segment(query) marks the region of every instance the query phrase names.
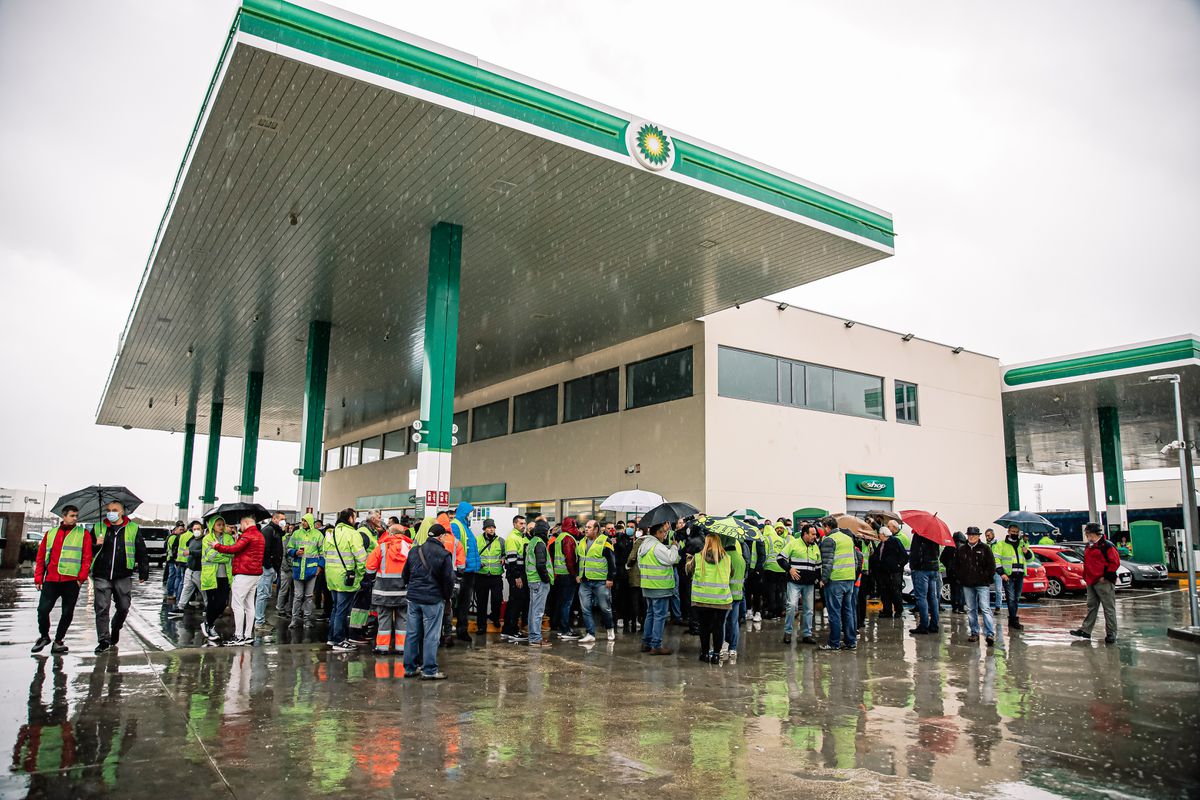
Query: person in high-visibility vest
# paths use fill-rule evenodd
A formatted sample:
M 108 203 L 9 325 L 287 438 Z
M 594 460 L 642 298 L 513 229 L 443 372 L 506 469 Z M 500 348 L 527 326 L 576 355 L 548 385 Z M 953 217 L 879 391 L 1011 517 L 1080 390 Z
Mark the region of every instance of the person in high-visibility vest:
M 525 548 L 527 541 L 525 534 L 527 522 L 524 516 L 518 515 L 513 518 L 513 528 L 505 540 L 505 573 L 509 591 L 504 616 L 504 623 L 500 637 L 501 641 L 516 643 L 524 642 L 528 639 L 520 634 L 520 621 L 526 617 L 528 609 L 528 588 L 525 582 Z
M 839 528 L 836 518 L 828 517 L 822 521 L 826 534 L 819 545 L 822 559 L 821 574 L 821 585 L 825 588 L 824 596 L 829 618 L 829 640 L 818 648 L 823 651 L 855 650 L 857 641 L 856 612 L 853 602 L 854 584 L 861 569 L 862 555 L 854 545 L 853 538 L 847 530 Z
M 1027 563 L 1032 557 L 1032 552 L 1022 539 L 1020 527 L 1012 524 L 1008 529 L 1007 536 L 993 548 L 997 564 L 997 572 L 1005 586 L 1007 596 L 1008 616 L 1010 627 L 1014 629 L 1020 629 L 1024 626 L 1020 623 L 1018 610 L 1023 588 L 1023 584 Z
M 31 651 L 38 654 L 50 643 L 50 614 L 55 604 L 61 600 L 60 615 L 51 651 L 54 655 L 69 652 L 64 637 L 72 621 L 81 586 L 86 582 L 91 561 L 92 538 L 78 522 L 78 507 L 69 504 L 62 509 L 61 524 L 45 535 L 39 544 L 35 564 L 34 583 L 40 594 L 37 612 L 39 636 Z
M 234 543 L 234 537 L 222 516 L 217 515 L 210 518 L 207 523 L 207 531 L 202 540 L 201 575 L 201 587 L 205 597 L 205 621 L 200 628 L 202 633 L 209 642 L 221 642 L 221 637 L 214 625 L 224 612 L 229 603 L 230 595 L 232 556 L 218 552 L 214 546 L 219 543 L 229 545 Z
M 542 638 L 542 629 L 546 603 L 553 583 L 553 567 L 547 546 L 549 527 L 544 520 L 539 520 L 533 527 L 531 535 L 526 545 L 525 558 L 526 580 L 529 591 L 528 630 L 528 642 L 530 647 L 539 648 L 547 648 L 553 645 Z
M 790 539 L 776 559 L 787 569 L 788 578 L 783 643 L 791 644 L 794 621 L 799 606 L 801 606 L 802 635 L 801 644 L 816 644 L 813 634 L 813 624 L 816 587 L 820 577 L 821 555 L 817 542 L 818 532 L 815 525 L 805 525 L 800 539 Z
M 367 575 L 373 575 L 371 600 L 378 622 L 373 651 L 376 655 L 403 654 L 405 645 L 407 616 L 407 589 L 402 578 L 404 565 L 409 555 L 412 543 L 403 526 L 398 523 L 389 526 L 367 558 L 365 566 Z
M 762 529 L 766 559 L 762 566 L 762 574 L 764 599 L 762 613 L 763 618 L 769 620 L 781 617 L 783 613 L 786 574 L 778 564 L 778 554 L 783 548 L 785 541 L 774 524 L 767 520 Z
M 563 522 L 562 529 L 555 538 L 551 548 L 551 552 L 554 571 L 554 590 L 551 598 L 557 606 L 551 620 L 562 640 L 575 640 L 579 638 L 572 625 L 571 621 L 573 604 L 576 596 L 578 583 L 579 563 L 577 550 L 579 534 L 573 517 L 567 517 Z
M 732 600 L 730 611 L 726 616 L 723 630 L 724 638 L 720 656 L 731 664 L 735 664 L 737 660 L 737 651 L 740 638 L 740 616 L 744 615 L 744 588 L 747 565 L 746 552 L 743 548 L 749 542 L 734 542 L 724 546 L 731 559 L 730 589 Z M 781 533 L 780 542 L 785 538 Z
M 678 544 L 668 541 L 673 528 L 672 523 L 663 523 L 638 540 L 636 556 L 641 591 L 646 600 L 647 609 L 642 639 L 641 652 L 657 655 L 668 655 L 672 653 L 671 649 L 663 646 L 662 639 L 671 600 L 676 588 L 676 572 L 674 566 L 680 559 Z
M 596 630 L 592 610 L 599 606 L 608 641 L 615 641 L 615 628 L 611 607 L 611 592 L 615 570 L 614 546 L 601 531 L 597 520 L 589 520 L 584 527 L 585 539 L 579 544 L 580 570 L 577 579 L 581 609 L 586 630 L 585 635 L 579 640 L 582 645 L 596 642 Z
M 999 611 L 1004 602 L 1004 585 L 999 572 L 994 576 L 992 603 L 993 611 Z M 984 540 L 988 547 L 995 553 L 998 542 L 993 529 L 987 528 L 984 533 Z
M 720 655 L 717 649 L 723 636 L 725 619 L 732 606 L 732 591 L 730 585 L 732 574 L 732 559 L 723 546 L 719 535 L 707 534 L 700 552 L 688 557 L 688 569 L 691 574 L 691 602 L 698 619 L 700 634 L 700 661 L 712 664 L 720 664 Z
M 177 521 L 165 541 L 163 569 L 163 582 L 164 588 L 163 605 L 173 604 L 176 599 L 181 588 L 182 573 L 174 558 L 180 538 L 186 535 L 187 531 L 183 521 Z
M 327 585 L 333 597 L 333 606 L 330 610 L 327 634 L 327 645 L 340 652 L 350 652 L 356 649 L 355 645 L 349 642 L 349 618 L 352 604 L 365 572 L 366 554 L 362 538 L 356 527 L 356 511 L 352 508 L 346 508 L 338 513 L 335 526 L 326 532 L 322 547 L 322 552 Z
M 486 636 L 489 619 L 494 626 L 499 627 L 501 623 L 502 596 L 503 592 L 504 542 L 497 534 L 495 521 L 489 518 L 483 521 L 483 540 L 479 548 L 480 568 L 475 578 L 474 591 L 477 635 Z
M 136 570 L 140 584 L 149 580 L 149 557 L 145 542 L 137 524 L 126 516 L 123 504 L 114 500 L 106 505 L 104 518 L 96 523 L 94 534 L 96 542 L 92 563 L 89 571 L 93 586 L 93 603 L 98 642 L 94 653 L 98 654 L 116 645 L 131 604 L 133 576 Z M 110 621 L 110 608 L 116 606 Z
M 469 612 L 471 603 L 475 593 L 475 584 L 481 565 L 479 537 L 470 529 L 470 516 L 475 506 L 463 500 L 456 507 L 454 516 L 450 521 L 448 529 L 455 537 L 463 549 L 464 562 L 460 573 L 459 590 L 455 603 L 455 636 L 459 641 L 471 642 L 469 631 Z M 486 630 L 478 631 L 482 635 Z
M 204 527 L 203 523 L 198 520 L 192 520 L 189 524 L 187 533 L 179 538 L 176 557 L 178 566 L 183 569 L 183 578 L 182 587 L 174 607 L 168 611 L 168 617 L 178 618 L 184 615 L 186 608 L 194 597 L 203 605 L 204 601 L 204 592 L 201 585 Z

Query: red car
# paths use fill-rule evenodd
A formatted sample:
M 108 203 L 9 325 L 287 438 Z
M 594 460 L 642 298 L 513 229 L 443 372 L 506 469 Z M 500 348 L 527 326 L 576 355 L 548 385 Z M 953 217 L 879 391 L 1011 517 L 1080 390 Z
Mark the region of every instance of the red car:
M 1022 592 L 1023 597 L 1035 600 L 1048 593 L 1048 582 L 1047 569 L 1036 559 L 1027 562 Z M 1036 548 L 1034 548 L 1036 556 Z
M 1069 592 L 1083 592 L 1086 588 L 1083 573 L 1083 560 L 1074 552 L 1067 548 L 1052 546 L 1032 546 L 1032 550 L 1043 564 L 1047 583 L 1046 594 L 1051 597 L 1058 597 Z

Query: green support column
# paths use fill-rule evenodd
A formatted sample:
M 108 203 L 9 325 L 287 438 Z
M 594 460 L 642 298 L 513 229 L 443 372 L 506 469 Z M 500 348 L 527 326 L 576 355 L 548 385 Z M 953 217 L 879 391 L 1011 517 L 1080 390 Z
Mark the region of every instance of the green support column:
M 1122 450 L 1118 412 L 1115 407 L 1101 407 L 1097 409 L 1105 494 L 1107 510 L 1107 522 L 1108 530 L 1128 530 L 1125 489 L 1123 471 Z
M 450 483 L 451 451 L 454 440 L 452 427 L 455 380 L 462 237 L 462 226 L 440 221 L 431 229 L 428 268 L 421 399 L 422 428 L 417 450 L 416 510 L 419 518 L 447 506 Z
M 1011 419 L 1005 417 L 1003 430 L 1004 435 L 1006 476 L 1009 510 L 1020 510 L 1020 499 L 1016 449 L 1015 444 L 1015 436 Z
M 213 508 L 218 498 L 215 494 L 223 410 L 223 401 L 214 398 L 211 405 L 209 423 L 207 460 L 204 489 L 201 499 L 202 507 L 202 513 L 206 513 Z
M 187 422 L 184 427 L 184 444 L 183 461 L 181 471 L 181 478 L 180 497 L 177 506 L 180 510 L 181 518 L 187 519 L 190 500 L 190 486 L 193 462 L 195 431 L 196 427 L 194 422 Z
M 251 371 L 247 377 L 244 423 L 243 447 L 240 484 L 236 488 L 239 493 L 239 499 L 243 502 L 252 502 L 257 488 L 254 484 L 256 467 L 256 458 L 261 416 L 261 403 L 263 384 L 263 373 Z
M 298 504 L 301 513 L 316 512 L 322 468 L 326 393 L 331 325 L 329 321 L 311 320 L 309 326 L 306 365 L 306 382 L 302 420 Z

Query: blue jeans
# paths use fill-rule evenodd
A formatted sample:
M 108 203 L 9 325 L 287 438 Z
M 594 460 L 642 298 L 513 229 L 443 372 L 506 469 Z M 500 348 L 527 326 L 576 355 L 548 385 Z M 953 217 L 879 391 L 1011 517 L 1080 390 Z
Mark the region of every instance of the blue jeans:
M 968 621 L 970 634 L 977 636 L 979 632 L 979 617 L 983 618 L 985 636 L 989 638 L 995 638 L 995 630 L 992 609 L 989 602 L 990 586 L 965 586 L 963 589 L 968 616 Z
M 682 618 L 680 599 L 680 594 L 679 585 L 677 580 L 671 597 L 669 599 L 669 610 L 670 618 L 678 620 Z
M 919 617 L 918 628 L 924 630 L 936 629 L 939 622 L 939 609 L 940 597 L 938 593 L 940 588 L 939 573 L 935 570 L 920 570 L 912 572 L 913 590 L 916 607 Z
M 743 596 L 743 599 L 734 600 L 725 621 L 724 641 L 728 643 L 731 651 L 737 651 L 740 638 L 740 625 L 739 620 L 745 613 L 746 602 Z
M 177 562 L 168 562 L 168 571 L 167 594 L 178 599 L 182 589 L 185 564 Z
M 1018 616 L 1019 602 L 1022 595 L 1023 587 L 1024 573 L 1014 573 L 1010 575 L 1006 586 L 1008 615 L 1010 622 L 1018 620 Z
M 611 610 L 611 594 L 604 581 L 590 580 L 585 579 L 579 585 L 579 591 L 580 603 L 586 631 L 590 636 L 596 633 L 592 611 L 593 604 L 598 605 L 601 611 L 602 619 L 606 629 L 611 630 L 614 626 Z
M 276 572 L 273 568 L 265 567 L 256 588 L 255 613 L 255 623 L 260 625 L 265 623 L 265 615 L 271 592 L 276 576 Z
M 542 622 L 545 612 L 546 603 L 550 592 L 550 585 L 540 581 L 529 585 L 528 635 L 529 644 L 535 644 L 542 641 Z
M 993 587 L 994 595 L 992 599 L 992 609 L 999 610 L 1004 602 L 1004 598 L 1003 581 L 998 574 L 994 576 L 994 583 Z
M 571 622 L 571 614 L 573 602 L 577 591 L 577 585 L 573 576 L 568 575 L 566 580 L 559 581 L 555 584 L 559 589 L 559 595 L 558 599 L 559 605 L 558 616 L 559 632 L 567 634 L 573 633 Z
M 327 640 L 336 644 L 345 641 L 348 636 L 350 612 L 356 592 L 347 592 L 332 590 L 333 607 L 330 611 Z
M 815 584 L 802 584 L 789 581 L 786 590 L 786 608 L 784 632 L 790 636 L 793 632 L 793 622 L 799 604 L 803 602 L 802 636 L 811 638 L 813 629 Z
M 658 648 L 662 646 L 662 638 L 669 611 L 669 606 L 672 601 L 672 597 L 658 597 L 652 598 L 646 597 L 647 611 L 643 629 L 643 645 L 653 648 Z
M 421 660 L 420 671 L 430 676 L 438 673 L 437 654 L 446 603 L 424 604 L 408 601 L 406 627 L 406 636 L 403 661 L 406 675 L 415 674 L 418 670 L 418 659 Z
M 832 581 L 825 586 L 825 600 L 829 617 L 830 633 L 828 642 L 831 647 L 838 647 L 844 641 L 847 646 L 856 646 L 856 609 L 852 601 L 853 597 L 854 583 L 851 579 L 844 581 Z

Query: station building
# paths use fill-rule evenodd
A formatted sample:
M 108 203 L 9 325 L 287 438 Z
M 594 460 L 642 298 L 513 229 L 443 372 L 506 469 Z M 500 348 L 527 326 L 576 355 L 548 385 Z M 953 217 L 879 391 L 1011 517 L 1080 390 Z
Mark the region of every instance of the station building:
M 510 505 L 557 520 L 566 515 L 614 518 L 599 508 L 602 498 L 620 489 L 642 487 L 720 514 L 745 506 L 777 518 L 802 507 L 848 510 L 925 508 L 937 510 L 954 529 L 987 524 L 1006 510 L 1000 372 L 995 358 L 772 301 L 757 300 L 455 397 L 456 438 L 451 502 L 465 499 L 477 505 Z M 409 472 L 417 467 L 411 439 L 418 409 L 410 408 L 327 441 L 321 505 L 326 510 L 350 506 L 412 514 L 417 498 L 408 488 Z

